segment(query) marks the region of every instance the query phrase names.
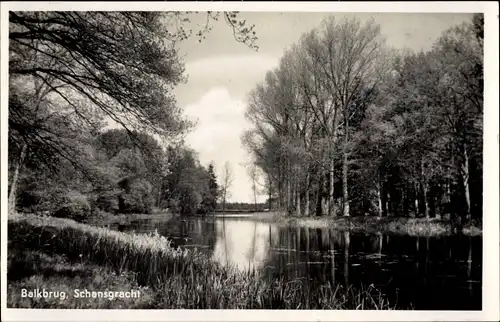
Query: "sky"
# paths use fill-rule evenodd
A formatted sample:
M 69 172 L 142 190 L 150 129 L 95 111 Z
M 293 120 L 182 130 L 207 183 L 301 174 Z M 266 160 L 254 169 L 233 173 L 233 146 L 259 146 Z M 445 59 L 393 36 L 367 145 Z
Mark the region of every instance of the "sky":
M 233 171 L 233 179 L 229 201 L 253 202 L 253 194 L 250 180 L 245 167 L 250 158 L 240 141 L 242 133 L 251 126 L 245 119 L 247 94 L 260 82 L 264 80 L 265 73 L 277 66 L 284 49 L 297 42 L 301 35 L 319 25 L 322 19 L 333 13 L 255 12 L 241 12 L 239 17 L 246 20 L 249 24 L 254 24 L 258 39 L 259 52 L 257 52 L 234 40 L 231 29 L 221 20 L 215 23 L 212 30 L 201 44 L 194 37 L 179 44 L 179 52 L 185 63 L 188 79 L 186 84 L 180 85 L 174 90 L 178 103 L 188 118 L 197 122 L 195 129 L 186 136 L 186 143 L 199 153 L 200 162 L 205 166 L 212 162 L 220 179 L 225 161 L 229 161 Z M 406 13 L 356 14 L 332 14 L 338 18 L 355 16 L 362 21 L 372 17 L 380 25 L 382 33 L 391 47 L 400 49 L 407 48 L 417 51 L 429 49 L 442 32 L 450 27 L 471 19 L 471 14 Z M 258 197 L 258 202 L 264 202 L 267 197 L 263 194 Z M 194 19 L 191 24 L 195 29 L 199 22 Z

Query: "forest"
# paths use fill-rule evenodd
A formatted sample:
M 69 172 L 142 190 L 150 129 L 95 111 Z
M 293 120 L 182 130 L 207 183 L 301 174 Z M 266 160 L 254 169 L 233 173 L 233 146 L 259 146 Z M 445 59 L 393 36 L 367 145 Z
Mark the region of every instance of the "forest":
M 189 144 L 187 135 L 197 127 L 177 100 L 175 88 L 189 81 L 180 47 L 188 39 L 220 45 L 223 31 L 249 56 L 259 50 L 257 32 L 244 18 L 275 21 L 277 28 L 260 42 L 262 46 L 300 17 L 279 12 L 242 15 L 236 11 L 215 12 L 145 11 L 9 11 L 8 139 L 8 236 L 6 301 L 9 308 L 111 309 L 194 309 L 395 310 L 484 310 L 490 306 L 483 296 L 485 290 L 482 229 L 483 157 L 483 14 L 470 15 L 470 20 L 441 32 L 432 30 L 433 45 L 423 50 L 391 47 L 389 35 L 372 19 L 337 19 L 336 15 L 326 16 L 315 28 L 289 41 L 272 44 L 280 50 L 274 69 L 264 68 L 259 81 L 247 82 L 245 105 L 244 115 L 250 126 L 237 126 L 241 147 L 247 151 L 247 160 L 227 159 L 224 164 L 207 163 Z M 25 297 L 21 290 L 73 290 L 141 291 L 140 299 L 53 298 Z M 238 200 L 242 181 L 237 175 L 246 176 L 249 200 Z M 205 38 L 215 24 L 223 25 L 215 41 Z M 195 80 L 190 84 L 189 95 L 199 88 Z M 424 13 L 418 23 L 436 19 Z M 245 167 L 246 173 L 234 173 L 233 166 Z M 214 50 L 222 59 L 226 46 Z M 254 68 L 244 60 L 240 68 Z M 225 142 L 209 142 L 227 149 Z
M 255 127 L 242 136 L 242 143 L 251 154 L 253 189 L 256 195 L 256 182 L 265 182 L 266 205 L 253 205 L 255 209 L 279 210 L 293 216 L 407 216 L 482 221 L 483 16 L 477 13 L 470 22 L 450 29 L 443 33 L 429 51 L 396 50 L 387 45 L 378 25 L 371 21 L 325 19 L 319 27 L 301 36 L 298 42 L 286 50 L 277 68 L 268 72 L 264 80 L 249 93 L 246 117 Z M 163 209 L 184 215 L 205 214 L 223 210 L 231 178 L 215 178 L 214 164 L 201 165 L 197 153 L 184 144 L 183 138 L 194 126 L 182 115 L 171 89 L 185 80 L 184 66 L 175 49 L 177 43 L 191 37 L 205 38 L 203 32 L 185 31 L 181 22 L 176 29 L 165 29 L 162 20 L 186 22 L 190 14 L 178 12 L 151 13 L 101 12 L 94 14 L 71 12 L 10 12 L 9 151 L 9 206 L 23 212 L 45 213 L 78 219 L 97 213 L 147 213 Z M 224 12 L 223 17 L 235 34 L 236 40 L 255 50 L 255 31 L 237 19 L 236 12 Z M 112 120 L 118 127 L 110 128 L 105 120 Z M 207 20 L 219 18 L 213 13 L 207 13 Z M 234 210 L 244 209 L 236 205 L 227 205 Z
M 179 43 L 193 37 L 202 42 L 216 21 L 224 22 L 238 43 L 256 49 L 254 28 L 237 18 L 238 12 L 55 12 L 18 12 L 10 11 L 9 16 L 9 121 L 8 143 L 9 179 L 9 209 L 27 213 L 39 213 L 81 220 L 97 214 L 144 213 L 167 209 L 171 212 L 186 215 L 213 213 L 222 188 L 218 186 L 213 164 L 201 165 L 197 154 L 184 143 L 185 134 L 195 126 L 184 117 L 172 91 L 175 86 L 186 81 L 184 64 L 178 55 L 176 47 Z M 206 26 L 197 31 L 186 27 L 196 15 L 206 15 Z
M 397 50 L 387 45 L 379 25 L 371 21 L 325 19 L 319 27 L 303 35 L 298 42 L 285 51 L 277 68 L 268 72 L 264 81 L 256 86 L 248 96 L 247 118 L 253 125 L 253 129 L 246 132 L 242 140 L 266 181 L 266 190 L 275 207 L 297 216 L 357 216 L 447 218 L 460 222 L 482 220 L 483 36 L 483 16 L 476 13 L 471 21 L 444 31 L 428 51 Z

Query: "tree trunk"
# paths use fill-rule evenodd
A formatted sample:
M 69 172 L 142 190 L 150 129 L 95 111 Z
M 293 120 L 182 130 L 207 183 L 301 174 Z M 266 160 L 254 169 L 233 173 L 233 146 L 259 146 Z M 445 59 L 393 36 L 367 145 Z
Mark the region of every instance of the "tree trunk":
M 328 199 L 326 198 L 322 198 L 322 214 L 328 214 L 329 207 L 328 203 Z
M 253 186 L 254 202 L 254 211 L 258 212 L 257 211 L 257 196 L 256 189 L 257 191 L 255 180 L 254 181 Z
M 306 175 L 306 187 L 305 196 L 304 215 L 306 217 L 310 216 L 309 215 L 310 209 L 309 211 L 310 205 L 309 187 L 310 183 L 310 175 L 309 170 Z
M 226 200 L 226 194 L 227 188 L 224 188 L 223 197 L 222 213 L 222 215 L 224 215 Z
M 14 212 L 16 208 L 17 202 L 17 185 L 19 176 L 19 172 L 21 171 L 23 165 L 27 150 L 27 145 L 28 144 L 24 143 L 21 148 L 20 154 L 19 158 L 16 163 L 12 180 L 10 187 L 10 190 L 8 200 L 8 213 Z
M 428 189 L 427 184 L 424 183 L 423 188 L 424 206 L 424 210 L 425 216 L 428 220 L 430 217 L 429 205 L 428 198 Z
M 333 146 L 335 144 L 336 140 L 337 133 L 336 128 L 336 124 L 334 121 L 334 125 L 332 131 L 333 133 L 328 145 L 329 149 L 328 153 L 330 165 L 329 163 L 329 169 L 328 173 L 329 177 L 328 196 L 327 207 L 327 212 L 328 216 L 336 217 L 336 208 L 334 194 L 335 172 L 334 173 L 335 167 L 335 163 L 334 159 Z
M 289 215 L 290 214 L 291 208 L 291 187 L 289 165 L 289 161 L 287 158 L 286 166 L 287 164 L 286 170 L 287 168 L 286 178 L 285 176 L 286 184 L 286 202 L 285 200 L 286 211 Z
M 296 198 L 296 215 L 300 217 L 301 215 L 301 202 L 300 193 L 299 189 L 300 189 L 298 181 L 297 181 L 295 190 Z
M 332 216 L 334 217 L 336 216 L 336 212 L 334 200 L 334 161 L 332 155 L 330 158 L 329 179 L 329 183 L 328 204 L 328 216 Z
M 386 188 L 384 189 L 386 197 L 385 200 L 386 216 L 391 216 L 390 201 L 390 193 L 386 190 L 389 190 Z
M 323 176 L 323 188 L 322 205 L 321 203 L 322 210 L 322 214 L 326 215 L 330 215 L 330 210 L 331 212 L 332 208 L 330 208 L 329 196 L 329 192 L 328 194 L 329 189 L 327 180 L 328 179 Z M 332 204 L 331 204 L 332 206 L 334 205 Z
M 271 177 L 272 176 L 268 175 L 269 187 L 269 192 L 268 190 L 269 196 L 269 201 L 268 199 L 269 207 L 269 211 L 273 210 L 272 209 L 272 182 Z
M 348 185 L 348 152 L 347 148 L 348 138 L 348 119 L 346 114 L 345 116 L 345 126 L 344 124 L 345 130 L 344 137 L 343 160 L 343 180 L 342 184 L 343 188 L 343 216 L 347 218 L 350 214 L 349 204 Z
M 469 177 L 469 157 L 467 151 L 467 146 L 464 142 L 463 149 L 463 154 L 464 162 L 463 164 L 461 174 L 462 172 L 462 178 L 464 189 L 466 205 L 465 214 L 465 218 L 468 222 L 471 218 L 470 194 Z
M 283 209 L 284 198 L 283 189 L 283 163 L 281 157 L 279 157 L 278 164 L 280 165 L 278 169 L 278 174 L 277 189 L 278 194 L 277 198 L 278 208 L 281 212 Z
M 378 233 L 378 245 L 379 243 L 378 252 L 379 258 L 380 260 L 378 261 L 379 265 L 380 267 L 382 263 L 381 257 L 382 258 L 383 241 L 383 237 L 382 233 Z
M 382 195 L 381 188 L 381 184 L 379 181 L 377 184 L 377 191 L 378 209 L 378 217 L 382 217 L 383 215 Z
M 414 182 L 415 200 L 415 217 L 419 217 L 420 212 L 419 207 L 419 199 L 418 186 L 417 182 Z
M 323 176 L 320 171 L 320 173 L 318 175 L 319 180 L 318 181 L 317 193 L 316 208 L 316 216 L 321 216 L 323 213 L 323 206 L 322 208 L 323 202 L 323 180 L 324 180 Z
M 423 158 L 420 163 L 421 172 L 422 190 L 424 201 L 424 213 L 426 218 L 428 219 L 429 217 L 429 213 L 428 194 L 428 186 L 427 182 L 425 178 L 424 167 L 424 163 Z
M 430 217 L 429 205 L 428 198 L 428 189 L 427 184 L 424 184 L 423 188 L 424 204 L 424 210 L 425 216 L 428 220 Z

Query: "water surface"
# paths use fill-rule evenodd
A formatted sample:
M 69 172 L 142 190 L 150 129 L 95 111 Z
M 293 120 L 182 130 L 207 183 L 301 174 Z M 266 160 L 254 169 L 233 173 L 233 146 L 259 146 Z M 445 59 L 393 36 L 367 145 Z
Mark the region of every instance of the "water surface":
M 212 218 L 173 218 L 169 220 L 138 220 L 126 225 L 111 225 L 114 229 L 144 233 L 156 231 L 172 240 L 175 246 L 198 249 L 224 265 L 231 264 L 242 270 L 254 269 L 265 278 L 281 277 L 290 278 L 299 278 L 312 285 L 320 285 L 329 282 L 346 286 L 373 285 L 401 306 L 422 310 L 481 310 L 482 294 L 482 237 L 453 236 L 439 237 L 416 237 L 382 234 L 367 234 L 337 231 L 327 228 L 313 228 L 285 226 L 254 220 L 243 214 Z

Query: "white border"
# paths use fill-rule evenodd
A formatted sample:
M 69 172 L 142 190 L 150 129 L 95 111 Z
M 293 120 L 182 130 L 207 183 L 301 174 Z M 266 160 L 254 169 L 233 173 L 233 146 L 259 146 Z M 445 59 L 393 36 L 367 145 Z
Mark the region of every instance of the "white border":
M 498 15 L 498 2 L 322 2 L 194 2 L 190 3 L 182 2 L 53 2 L 2 2 L 0 14 L 1 46 L 1 108 L 0 113 L 1 135 L 1 242 L 1 297 L 6 300 L 7 202 L 7 160 L 8 46 L 8 10 L 130 10 L 149 11 L 172 10 L 224 11 L 231 10 L 241 11 L 352 12 L 437 12 L 445 13 L 474 12 L 483 12 L 485 16 L 484 68 L 485 72 L 484 121 L 484 166 L 483 199 L 484 203 L 483 256 L 483 311 L 367 311 L 243 310 L 50 310 L 6 309 L 6 301 L 1 301 L 1 321 L 95 321 L 105 319 L 109 321 L 253 321 L 259 320 L 272 321 L 352 321 L 356 320 L 377 321 L 457 321 L 461 320 L 478 321 L 500 321 L 499 278 L 499 173 L 498 90 L 499 86 Z

